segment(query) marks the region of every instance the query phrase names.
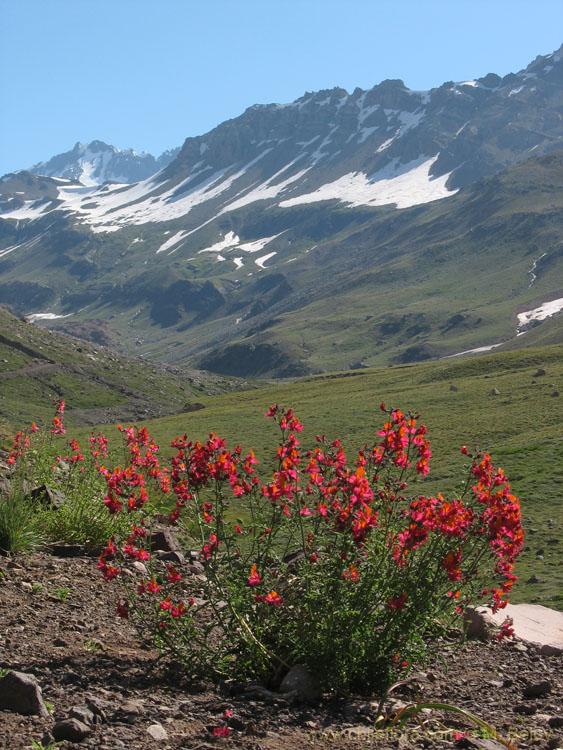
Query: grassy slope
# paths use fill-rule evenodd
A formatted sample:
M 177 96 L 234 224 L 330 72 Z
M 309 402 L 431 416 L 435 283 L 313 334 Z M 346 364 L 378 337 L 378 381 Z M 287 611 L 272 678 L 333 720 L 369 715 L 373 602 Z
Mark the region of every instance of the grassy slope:
M 526 535 L 526 550 L 519 563 L 520 580 L 512 601 L 534 601 L 563 609 L 563 568 L 561 564 L 563 549 L 559 536 L 563 513 L 563 395 L 553 396 L 552 382 L 563 392 L 563 346 L 552 347 L 381 369 L 374 369 L 303 379 L 290 384 L 272 386 L 261 390 L 202 399 L 206 409 L 194 413 L 155 420 L 148 424 L 162 445 L 167 445 L 174 436 L 187 432 L 193 438 L 204 439 L 211 430 L 228 439 L 230 445 L 241 441 L 245 448 L 253 447 L 262 461 L 262 471 L 266 474 L 278 435 L 271 422 L 262 417 L 268 405 L 275 402 L 291 406 L 306 424 L 301 443 L 308 447 L 319 433 L 342 437 L 346 448 L 351 454 L 366 442 L 371 443 L 383 419 L 378 406 L 383 399 L 388 405 L 419 411 L 428 427 L 433 449 L 432 471 L 420 488 L 421 492 L 454 492 L 464 462 L 458 448 L 464 443 L 490 449 L 494 463 L 504 468 L 515 492 L 521 499 Z M 544 579 L 545 583 L 525 584 L 532 573 Z M 546 370 L 547 375 L 533 378 L 539 367 Z M 499 396 L 490 395 L 493 387 L 501 391 Z M 543 559 L 538 559 L 539 550 L 544 550 Z
M 0 309 L 0 420 L 15 427 L 32 420 L 45 422 L 52 417 L 51 403 L 55 397 L 64 397 L 68 403 L 67 420 L 69 425 L 115 422 L 121 419 L 140 419 L 188 410 L 191 405 L 198 403 L 202 395 L 210 395 L 251 386 L 247 383 L 198 371 L 167 367 L 158 363 L 136 360 L 118 355 L 108 349 L 58 335 L 25 322 Z

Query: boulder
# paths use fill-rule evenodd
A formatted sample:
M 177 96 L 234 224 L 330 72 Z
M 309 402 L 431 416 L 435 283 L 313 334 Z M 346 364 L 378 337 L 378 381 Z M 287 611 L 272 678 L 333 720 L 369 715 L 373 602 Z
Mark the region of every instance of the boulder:
M 44 718 L 48 718 L 49 714 L 42 697 L 41 689 L 34 675 L 15 671 L 11 671 L 0 680 L 0 709 L 7 710 L 24 715 L 36 715 Z
M 523 641 L 537 647 L 541 655 L 563 655 L 563 613 L 541 605 L 529 604 L 508 604 L 505 608 L 492 614 L 491 610 L 485 607 L 478 607 L 477 611 L 484 611 L 495 624 L 500 626 L 507 616 L 513 619 L 514 635 Z

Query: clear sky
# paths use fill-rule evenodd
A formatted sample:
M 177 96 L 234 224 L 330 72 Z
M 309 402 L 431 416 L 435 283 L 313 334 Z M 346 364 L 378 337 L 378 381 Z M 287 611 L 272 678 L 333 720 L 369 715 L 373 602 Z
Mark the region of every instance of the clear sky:
M 291 102 L 306 92 L 340 86 L 351 92 L 356 86 L 367 89 L 387 78 L 401 78 L 409 88 L 423 91 L 449 80 L 464 81 L 494 72 L 503 75 L 521 70 L 538 55 L 550 54 L 563 43 L 563 0 L 241 0 L 0 0 L 0 174 L 29 166 L 72 148 L 76 141 L 102 140 L 114 146 L 159 154 L 164 150 L 181 145 L 186 137 L 204 133 L 256 103 Z

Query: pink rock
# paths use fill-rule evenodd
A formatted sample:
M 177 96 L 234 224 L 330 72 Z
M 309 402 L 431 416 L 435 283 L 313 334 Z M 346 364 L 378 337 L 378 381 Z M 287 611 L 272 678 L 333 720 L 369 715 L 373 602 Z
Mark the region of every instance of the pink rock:
M 508 604 L 505 608 L 492 615 L 490 608 L 480 607 L 475 611 L 486 613 L 487 618 L 493 621 L 497 625 L 501 625 L 507 616 L 513 619 L 514 636 L 539 648 L 540 652 L 545 655 L 563 655 L 563 613 L 541 605 L 529 604 Z

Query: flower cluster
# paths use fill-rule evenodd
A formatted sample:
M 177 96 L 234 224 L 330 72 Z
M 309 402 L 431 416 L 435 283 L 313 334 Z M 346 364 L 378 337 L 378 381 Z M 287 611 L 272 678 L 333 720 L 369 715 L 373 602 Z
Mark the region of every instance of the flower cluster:
M 63 419 L 65 407 L 65 401 L 60 398 L 54 401 L 53 404 L 56 409 L 55 417 L 54 415 L 52 422 L 51 434 L 59 434 L 63 435 L 67 432 L 63 425 Z
M 366 446 L 349 462 L 341 442 L 318 435 L 315 447 L 304 453 L 298 437 L 304 427 L 292 411 L 273 404 L 264 416 L 276 421 L 282 434 L 271 479 L 265 483 L 257 476 L 254 452 L 243 455 L 240 445 L 229 451 L 225 441 L 212 432 L 206 442 L 192 441 L 185 435 L 175 438 L 169 467 L 162 465 L 158 447 L 144 428 L 120 427 L 128 456 L 123 468 L 97 467 L 108 488 L 104 501 L 110 514 L 130 513 L 130 531 L 119 541 L 113 538 L 99 556 L 99 567 L 106 580 L 131 580 L 120 575 L 124 567 L 145 570 L 117 607 L 121 617 L 133 617 L 144 634 L 152 622 L 154 637 L 188 665 L 214 676 L 256 676 L 290 663 L 306 663 L 326 682 L 363 688 L 388 681 L 397 652 L 403 664 L 421 653 L 421 633 L 429 634 L 461 612 L 472 599 L 490 596 L 495 610 L 504 606 L 515 579 L 514 562 L 523 545 L 519 505 L 502 470 L 494 467 L 488 453 L 473 455 L 465 490 L 452 496 L 407 494 L 409 479 L 427 476 L 432 453 L 425 426 L 418 416 L 380 405 L 387 418 L 373 446 Z M 202 583 L 205 604 L 195 604 L 182 570 L 151 555 L 149 492 L 167 505 L 171 525 L 183 518 L 205 572 Z M 100 436 L 91 439 L 91 451 L 98 463 L 107 453 L 107 444 Z M 207 605 L 212 609 L 212 624 L 199 610 Z M 501 630 L 503 637 L 512 634 L 509 622 Z

